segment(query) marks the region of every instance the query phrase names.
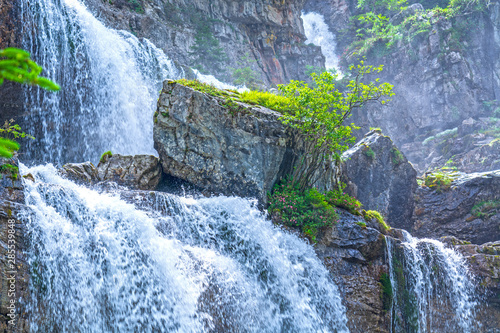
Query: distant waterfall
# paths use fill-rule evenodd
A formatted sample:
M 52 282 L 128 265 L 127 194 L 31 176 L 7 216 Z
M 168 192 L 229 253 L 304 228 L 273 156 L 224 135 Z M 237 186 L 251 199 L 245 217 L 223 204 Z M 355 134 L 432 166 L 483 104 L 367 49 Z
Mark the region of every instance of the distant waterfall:
M 26 201 L 28 206 L 23 219 L 27 226 L 31 247 L 29 258 L 31 269 L 32 296 L 29 312 L 33 332 L 266 332 L 348 332 L 346 314 L 337 288 L 326 269 L 316 255 L 312 247 L 295 236 L 282 231 L 264 218 L 253 202 L 245 199 L 224 197 L 193 199 L 157 192 L 132 192 L 100 193 L 75 184 L 58 176 L 55 168 L 50 165 L 22 170 L 34 175 L 36 182 L 26 181 Z
M 420 333 L 443 332 L 476 332 L 476 327 L 474 321 L 474 310 L 477 304 L 474 298 L 475 289 L 463 257 L 454 250 L 446 248 L 444 244 L 436 240 L 413 238 L 409 233 L 404 232 L 405 239 L 398 250 L 389 237 L 387 238 L 389 258 L 391 269 L 390 275 L 393 295 L 392 316 L 392 332 L 411 332 Z
M 324 18 L 321 14 L 310 12 L 301 16 L 304 24 L 305 33 L 307 38 L 306 43 L 312 43 L 321 47 L 322 52 L 325 57 L 325 64 L 327 69 L 333 68 L 338 69 L 338 57 L 336 47 L 335 35 L 329 30 Z

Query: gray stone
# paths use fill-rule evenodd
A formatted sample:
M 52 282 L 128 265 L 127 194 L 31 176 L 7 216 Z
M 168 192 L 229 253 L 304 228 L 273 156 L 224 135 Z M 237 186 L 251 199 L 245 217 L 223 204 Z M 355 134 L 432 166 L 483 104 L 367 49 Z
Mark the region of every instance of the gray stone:
M 472 208 L 479 203 L 492 200 L 500 200 L 500 170 L 484 173 L 461 174 L 453 181 L 449 190 L 438 191 L 422 186 L 417 188 L 415 200 L 414 222 L 412 234 L 418 237 L 433 237 L 452 236 L 477 244 L 500 240 L 500 213 L 492 216 L 479 218 L 471 214 Z
M 90 162 L 85 162 L 83 163 L 69 163 L 64 165 L 59 171 L 61 175 L 73 181 L 81 184 L 90 185 L 94 184 L 99 181 L 98 171 L 96 167 Z
M 271 190 L 278 177 L 285 174 L 286 169 L 291 170 L 291 160 L 290 137 L 287 133 L 286 128 L 278 119 L 280 115 L 269 109 L 241 104 L 241 111 L 234 113 L 224 106 L 224 100 L 194 90 L 176 83 L 166 81 L 158 103 L 158 112 L 155 119 L 154 134 L 155 147 L 159 154 L 164 172 L 178 178 L 185 180 L 206 190 L 229 195 L 237 195 L 265 200 L 267 191 Z
M 99 180 L 102 181 L 112 181 L 124 186 L 134 189 L 149 190 L 155 190 L 160 182 L 162 174 L 161 166 L 158 158 L 151 155 L 143 155 L 127 156 L 116 154 L 111 155 L 113 156 L 104 155 L 97 167 Z
M 393 143 L 389 137 L 382 135 L 380 131 L 376 130 L 370 132 L 353 147 L 342 155 L 342 165 L 341 180 L 347 185 L 346 192 L 355 197 L 362 203 L 365 210 L 377 210 L 382 214 L 390 226 L 400 228 L 411 228 L 411 219 L 414 205 L 413 196 L 417 187 L 416 178 L 416 172 L 406 158 Z

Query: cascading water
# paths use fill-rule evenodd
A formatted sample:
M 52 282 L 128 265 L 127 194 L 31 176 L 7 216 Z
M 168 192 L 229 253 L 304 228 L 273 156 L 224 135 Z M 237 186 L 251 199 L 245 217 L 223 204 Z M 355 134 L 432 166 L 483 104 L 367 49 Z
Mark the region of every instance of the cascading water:
M 24 217 L 29 232 L 31 249 L 29 256 L 32 269 L 32 298 L 30 305 L 32 332 L 318 332 L 347 332 L 345 311 L 337 289 L 311 247 L 295 236 L 279 230 L 263 217 L 253 202 L 245 199 L 224 197 L 193 199 L 155 192 L 130 192 L 102 193 L 80 186 L 60 177 L 52 165 L 23 170 L 34 175 L 36 182 L 26 181 L 26 202 L 29 208 Z
M 153 148 L 152 119 L 162 80 L 179 78 L 184 75 L 163 52 L 146 39 L 140 40 L 128 32 L 109 29 L 96 19 L 81 0 L 21 0 L 21 10 L 25 22 L 24 47 L 34 55 L 34 59 L 44 67 L 44 75 L 60 84 L 62 89 L 58 94 L 48 93 L 37 88 L 26 89 L 26 106 L 28 113 L 26 124 L 32 128 L 24 128 L 40 140 L 32 143 L 24 159 L 32 163 L 41 162 L 57 163 L 87 161 L 95 161 L 106 150 L 124 154 L 156 154 Z M 214 78 L 207 77 L 213 84 L 223 85 Z M 225 88 L 235 88 L 226 84 Z M 198 77 L 204 82 L 205 77 Z
M 306 43 L 312 43 L 321 47 L 322 52 L 325 57 L 325 65 L 327 69 L 338 69 L 338 56 L 336 53 L 336 45 L 335 36 L 329 29 L 322 14 L 311 12 L 309 13 L 303 13 L 301 17 L 303 21 L 304 25 L 305 34 L 307 38 Z
M 444 244 L 436 240 L 414 238 L 408 232 L 403 232 L 404 240 L 398 248 L 392 239 L 387 237 L 387 244 L 391 269 L 390 276 L 393 296 L 392 313 L 392 332 L 416 332 L 420 333 L 435 332 L 475 332 L 474 310 L 477 304 L 474 298 L 475 290 L 472 279 L 462 256 L 452 249 L 446 248 Z

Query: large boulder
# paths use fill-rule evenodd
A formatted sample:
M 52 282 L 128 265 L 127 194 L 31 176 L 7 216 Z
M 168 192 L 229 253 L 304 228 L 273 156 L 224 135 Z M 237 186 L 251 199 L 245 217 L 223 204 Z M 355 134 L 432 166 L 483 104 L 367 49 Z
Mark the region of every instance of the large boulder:
M 416 190 L 416 201 L 412 234 L 419 237 L 432 237 L 453 236 L 477 244 L 500 240 L 500 170 L 485 173 L 457 174 L 449 189 L 439 191 L 429 187 L 421 186 Z M 478 211 L 473 215 L 473 207 Z
M 378 130 L 373 130 L 354 146 L 342 155 L 342 168 L 341 179 L 347 185 L 346 190 L 350 195 L 354 196 L 363 204 L 363 208 L 367 210 L 377 210 L 384 216 L 391 226 L 399 228 L 410 229 L 412 225 L 411 220 L 414 204 L 414 193 L 417 187 L 416 172 L 413 167 L 393 143 L 389 137 L 385 136 Z
M 159 154 L 164 172 L 173 176 L 187 181 L 209 191 L 231 195 L 254 197 L 265 200 L 267 191 L 271 190 L 277 179 L 291 169 L 291 160 L 290 137 L 287 133 L 287 129 L 278 119 L 281 114 L 265 108 L 238 103 L 240 111 L 235 113 L 225 106 L 225 100 L 205 94 L 171 81 L 166 81 L 159 99 L 154 128 L 154 145 Z
M 77 183 L 81 184 L 90 185 L 95 183 L 99 181 L 98 169 L 90 162 L 86 162 L 82 163 L 70 163 L 63 165 L 62 169 L 59 170 L 59 173 L 63 176 Z
M 113 181 L 119 184 L 133 189 L 148 190 L 155 190 L 161 181 L 162 171 L 160 163 L 157 157 L 150 155 L 140 155 L 128 156 L 116 154 L 104 154 L 97 167 L 99 180 L 102 181 Z

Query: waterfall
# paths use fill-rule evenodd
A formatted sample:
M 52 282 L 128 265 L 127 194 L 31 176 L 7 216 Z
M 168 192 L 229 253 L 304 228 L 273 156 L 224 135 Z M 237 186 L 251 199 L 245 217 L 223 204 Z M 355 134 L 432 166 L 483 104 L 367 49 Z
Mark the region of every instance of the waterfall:
M 20 7 L 25 24 L 23 33 L 24 48 L 31 52 L 34 58 L 44 69 L 43 74 L 61 85 L 60 93 L 48 93 L 38 88 L 26 88 L 27 132 L 32 134 L 39 140 L 30 144 L 25 160 L 32 163 L 49 162 L 60 164 L 68 162 L 96 161 L 104 151 L 110 150 L 114 153 L 131 154 L 156 154 L 153 148 L 153 116 L 162 81 L 166 79 L 177 79 L 183 77 L 183 71 L 178 69 L 165 53 L 146 39 L 139 39 L 129 32 L 109 29 L 96 19 L 81 0 L 21 0 Z M 208 80 L 215 85 L 222 85 L 214 77 L 199 77 L 200 81 Z
M 57 175 L 55 167 L 47 165 L 22 170 L 34 175 L 36 182 L 25 181 L 26 209 L 23 215 L 30 238 L 29 262 L 31 267 L 32 297 L 29 308 L 31 328 L 34 332 L 337 332 L 347 332 L 345 311 L 336 286 L 310 246 L 295 236 L 279 229 L 263 216 L 253 201 L 232 197 L 222 197 L 194 199 L 156 192 L 128 191 L 105 193 L 79 186 Z
M 307 38 L 306 43 L 312 43 L 321 47 L 322 52 L 325 57 L 325 65 L 327 69 L 338 69 L 338 56 L 336 53 L 336 45 L 335 36 L 329 29 L 322 15 L 314 12 L 302 13 L 301 17 L 303 21 L 305 33 Z
M 414 238 L 408 232 L 404 232 L 404 240 L 398 250 L 391 238 L 387 237 L 387 249 L 389 254 L 390 276 L 393 297 L 392 312 L 392 332 L 416 332 L 420 333 L 435 332 L 474 332 L 477 327 L 474 326 L 474 310 L 477 304 L 474 298 L 475 290 L 471 275 L 468 270 L 463 257 L 452 249 L 446 248 L 444 244 L 436 240 Z

